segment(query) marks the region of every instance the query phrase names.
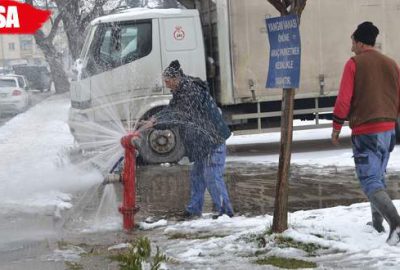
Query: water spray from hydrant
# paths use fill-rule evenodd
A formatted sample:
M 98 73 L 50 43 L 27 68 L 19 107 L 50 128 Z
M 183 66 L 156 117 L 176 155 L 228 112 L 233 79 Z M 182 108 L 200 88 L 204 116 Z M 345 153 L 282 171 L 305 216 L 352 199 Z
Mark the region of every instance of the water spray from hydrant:
M 122 182 L 123 186 L 123 196 L 122 203 L 119 208 L 119 212 L 123 215 L 123 226 L 124 230 L 129 231 L 133 230 L 134 226 L 134 216 L 139 209 L 136 205 L 136 174 L 137 140 L 140 139 L 140 134 L 137 130 L 136 132 L 132 132 L 125 136 L 121 138 L 121 143 L 125 150 L 124 159 L 124 163 L 122 175 L 120 174 L 111 174 L 107 175 L 103 183 L 106 184 L 118 182 Z M 121 158 L 110 172 L 112 172 L 118 165 L 122 160 Z

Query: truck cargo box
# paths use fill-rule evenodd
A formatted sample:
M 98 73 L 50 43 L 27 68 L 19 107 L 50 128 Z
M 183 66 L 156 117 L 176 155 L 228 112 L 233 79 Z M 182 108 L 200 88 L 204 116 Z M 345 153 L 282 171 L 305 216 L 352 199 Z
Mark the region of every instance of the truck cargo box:
M 400 57 L 400 40 L 397 27 L 400 13 L 400 0 L 356 0 L 352 1 L 344 0 L 315 0 L 308 1 L 301 18 L 300 31 L 302 44 L 301 59 L 301 82 L 300 87 L 296 92 L 296 99 L 325 96 L 336 96 L 339 87 L 343 66 L 347 59 L 353 55 L 351 51 L 351 35 L 359 23 L 366 20 L 374 22 L 380 29 L 376 46 L 379 50 L 398 61 Z M 212 57 L 215 61 L 219 72 L 215 82 L 217 100 L 223 105 L 238 104 L 245 102 L 256 102 L 282 100 L 282 89 L 265 89 L 269 58 L 269 46 L 265 18 L 280 16 L 277 10 L 266 0 L 253 0 L 249 1 L 235 0 L 224 0 L 212 1 L 203 1 L 197 6 L 201 11 L 202 22 L 208 56 Z

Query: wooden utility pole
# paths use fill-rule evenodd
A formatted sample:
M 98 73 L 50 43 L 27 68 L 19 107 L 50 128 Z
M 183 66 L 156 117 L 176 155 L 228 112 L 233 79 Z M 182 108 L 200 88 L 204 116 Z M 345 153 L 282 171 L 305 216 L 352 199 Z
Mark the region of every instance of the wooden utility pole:
M 288 198 L 289 186 L 288 182 L 290 169 L 291 152 L 293 129 L 293 113 L 294 103 L 295 89 L 291 88 L 292 89 L 283 89 L 282 111 L 281 120 L 281 131 L 280 150 L 278 174 L 274 207 L 274 211 L 272 231 L 275 232 L 284 232 L 288 227 Z
M 283 89 L 282 102 L 281 129 L 280 151 L 278 175 L 274 208 L 274 213 L 272 231 L 279 233 L 285 231 L 288 227 L 288 198 L 289 186 L 288 182 L 290 169 L 291 152 L 293 129 L 293 113 L 294 105 L 295 89 L 291 88 L 289 89 Z M 306 0 L 267 0 L 280 12 L 281 16 L 290 15 L 297 15 L 300 21 L 301 14 L 306 4 Z

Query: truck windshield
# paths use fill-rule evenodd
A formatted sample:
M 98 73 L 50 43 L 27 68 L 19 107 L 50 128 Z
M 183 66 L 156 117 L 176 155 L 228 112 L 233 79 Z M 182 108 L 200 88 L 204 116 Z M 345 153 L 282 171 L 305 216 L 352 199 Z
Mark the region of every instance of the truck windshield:
M 98 74 L 129 63 L 146 56 L 152 51 L 152 20 L 144 20 L 142 21 L 130 21 L 107 23 L 99 24 L 93 35 L 89 48 L 86 48 L 88 60 L 86 67 L 89 74 L 92 75 Z

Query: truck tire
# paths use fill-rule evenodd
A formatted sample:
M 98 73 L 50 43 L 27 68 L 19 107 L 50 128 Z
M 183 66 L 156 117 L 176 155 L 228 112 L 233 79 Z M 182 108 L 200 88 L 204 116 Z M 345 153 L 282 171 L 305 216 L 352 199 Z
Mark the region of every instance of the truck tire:
M 142 162 L 146 164 L 165 163 L 173 163 L 177 162 L 184 156 L 185 150 L 183 145 L 177 128 L 173 128 L 164 130 L 152 129 L 146 131 L 142 133 L 142 138 L 139 143 L 138 147 L 139 153 L 139 157 Z
M 395 130 L 396 134 L 396 139 L 397 143 L 400 143 L 400 118 L 398 118 L 396 122 Z

